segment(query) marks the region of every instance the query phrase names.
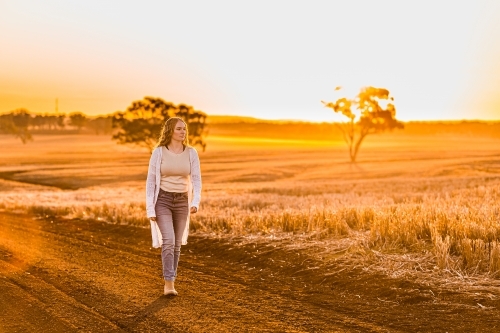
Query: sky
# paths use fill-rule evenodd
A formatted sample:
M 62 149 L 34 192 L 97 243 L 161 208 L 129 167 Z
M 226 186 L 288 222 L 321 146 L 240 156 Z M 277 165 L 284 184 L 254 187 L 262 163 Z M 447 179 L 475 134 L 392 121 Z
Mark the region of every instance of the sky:
M 320 103 L 345 96 L 352 98 L 363 85 L 388 88 L 395 100 L 398 120 L 453 120 L 467 119 L 500 120 L 500 0 L 368 0 L 280 1 L 276 0 L 228 1 L 215 0 L 205 1 L 49 0 L 0 0 L 0 113 L 23 107 L 34 113 L 54 112 L 57 98 L 59 112 L 68 113 L 78 111 L 91 115 L 106 114 L 124 110 L 135 100 L 148 96 L 159 97 L 169 102 L 188 104 L 209 114 L 249 116 L 266 119 L 293 119 L 311 121 L 332 121 L 339 117 Z

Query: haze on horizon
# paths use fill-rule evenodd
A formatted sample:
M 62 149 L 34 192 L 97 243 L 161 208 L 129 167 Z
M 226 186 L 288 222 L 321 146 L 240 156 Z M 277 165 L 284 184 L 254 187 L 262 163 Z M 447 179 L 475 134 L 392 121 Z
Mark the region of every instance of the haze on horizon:
M 147 96 L 156 96 L 175 103 L 185 103 L 210 114 L 247 116 L 265 119 L 294 119 L 310 121 L 336 120 L 334 113 L 323 107 L 319 100 L 334 100 L 337 96 L 334 87 L 343 86 L 353 94 L 359 87 L 371 85 L 389 89 L 395 98 L 398 120 L 440 120 L 467 119 L 500 120 L 500 2 L 492 0 L 393 1 L 254 1 L 245 3 L 230 1 L 73 1 L 53 0 L 47 1 L 20 0 L 0 3 L 0 113 L 23 107 L 33 112 L 53 112 L 56 97 L 60 112 L 80 111 L 90 115 L 106 114 L 125 109 L 132 101 Z

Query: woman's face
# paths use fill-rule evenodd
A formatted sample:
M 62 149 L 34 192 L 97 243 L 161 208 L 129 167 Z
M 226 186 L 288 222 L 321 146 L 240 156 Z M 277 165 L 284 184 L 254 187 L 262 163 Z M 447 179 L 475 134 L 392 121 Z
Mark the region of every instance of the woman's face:
M 178 121 L 176 125 L 175 126 L 172 136 L 172 140 L 178 141 L 183 142 L 186 136 L 186 128 L 185 124 L 181 121 Z

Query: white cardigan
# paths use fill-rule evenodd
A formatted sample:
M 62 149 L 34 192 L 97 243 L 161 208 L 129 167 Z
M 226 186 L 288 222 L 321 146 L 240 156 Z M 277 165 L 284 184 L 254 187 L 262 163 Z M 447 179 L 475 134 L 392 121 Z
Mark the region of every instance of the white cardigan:
M 150 159 L 146 184 L 146 209 L 148 218 L 156 217 L 155 207 L 160 188 L 161 175 L 160 168 L 161 167 L 162 151 L 161 147 L 157 147 L 153 151 Z M 188 147 L 185 149 L 189 149 L 190 165 L 190 169 L 188 197 L 190 203 L 189 207 L 195 207 L 198 209 L 201 198 L 201 177 L 199 157 L 197 151 L 192 147 Z M 158 226 L 155 221 L 150 220 L 151 224 L 153 247 L 157 248 L 162 246 L 162 236 Z M 189 231 L 189 224 L 190 216 L 188 211 L 187 221 L 185 229 L 183 233 L 182 241 L 182 245 L 186 245 Z

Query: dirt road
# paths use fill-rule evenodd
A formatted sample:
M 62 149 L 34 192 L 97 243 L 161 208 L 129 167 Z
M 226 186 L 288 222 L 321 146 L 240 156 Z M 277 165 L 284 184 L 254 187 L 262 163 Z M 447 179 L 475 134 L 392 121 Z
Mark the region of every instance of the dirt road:
M 115 225 L 92 221 L 64 220 L 48 217 L 42 219 L 32 216 L 0 213 L 0 332 L 325 332 L 496 332 L 500 330 L 499 302 L 497 297 L 476 299 L 457 293 L 445 293 L 405 281 L 370 275 L 361 271 L 339 272 L 332 266 L 321 265 L 300 251 L 288 250 L 278 244 L 228 242 L 197 236 L 190 237 L 189 242 L 183 249 L 176 286 L 179 297 L 163 296 L 159 250 L 150 248 L 150 235 L 148 229 Z

